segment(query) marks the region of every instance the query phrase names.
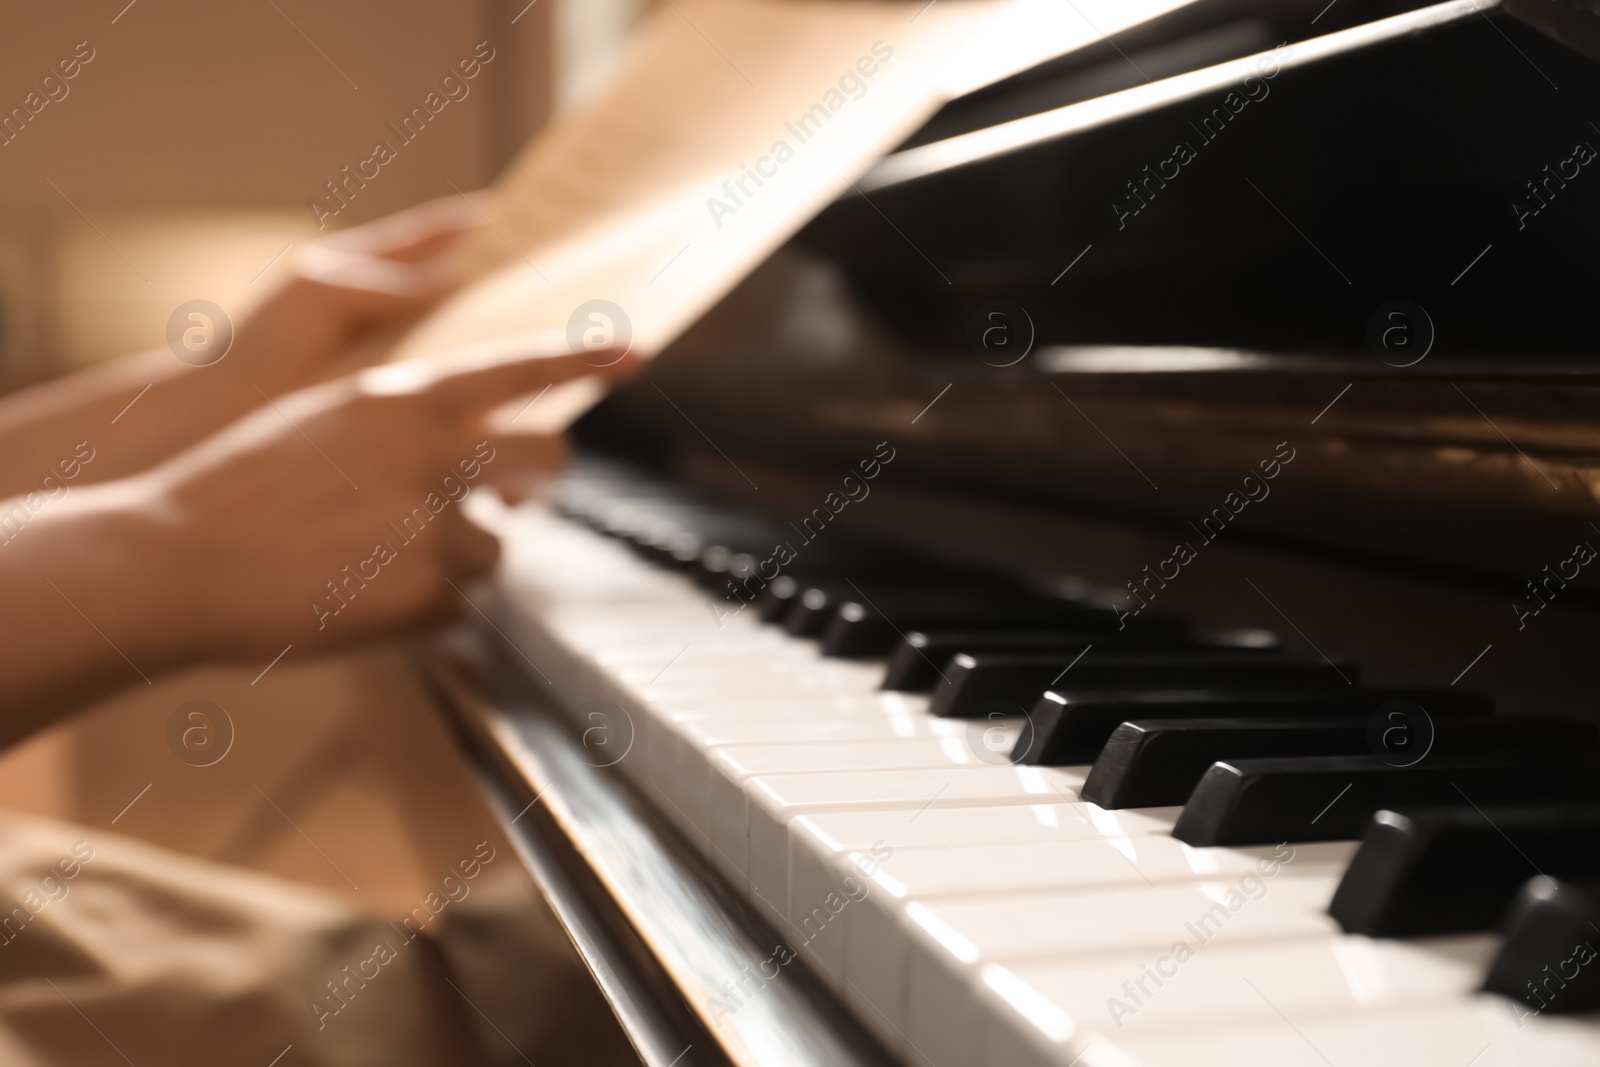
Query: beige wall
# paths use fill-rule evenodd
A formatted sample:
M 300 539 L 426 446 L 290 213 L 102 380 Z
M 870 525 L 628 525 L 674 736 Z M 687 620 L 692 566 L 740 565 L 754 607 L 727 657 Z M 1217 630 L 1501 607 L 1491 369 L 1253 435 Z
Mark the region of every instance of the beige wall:
M 0 103 L 11 106 L 80 41 L 88 41 L 97 55 L 70 84 L 69 97 L 44 109 L 21 138 L 0 152 L 0 198 L 10 205 L 60 206 L 47 175 L 83 206 L 295 203 L 314 195 L 334 172 L 360 155 L 481 40 L 497 52 L 473 96 L 440 114 L 438 122 L 372 190 L 361 212 L 371 215 L 447 189 L 446 177 L 464 185 L 486 180 L 506 157 L 505 128 L 533 129 L 548 98 L 529 68 L 548 66 L 539 52 L 550 5 L 536 5 L 514 26 L 512 3 L 435 0 L 345 0 L 337 4 L 301 0 L 219 3 L 214 0 L 141 0 L 110 23 L 126 0 L 95 0 L 91 3 L 28 6 L 8 14 L 0 54 Z M 507 96 L 519 82 L 535 98 L 511 103 Z
M 158 340 L 166 312 L 180 300 L 241 289 L 283 244 L 315 233 L 308 201 L 327 192 L 323 184 L 370 155 L 378 139 L 395 144 L 398 157 L 353 197 L 335 224 L 363 221 L 425 199 L 484 186 L 546 118 L 553 95 L 550 27 L 554 0 L 527 7 L 514 0 L 344 0 L 339 4 L 305 1 L 95 0 L 85 3 L 13 6 L 0 37 L 0 114 L 27 105 L 30 92 L 76 50 L 94 57 L 71 79 L 48 87 L 55 94 L 0 153 L 0 377 L 14 384 Z M 450 103 L 408 144 L 390 130 L 483 41 L 495 54 L 459 101 Z

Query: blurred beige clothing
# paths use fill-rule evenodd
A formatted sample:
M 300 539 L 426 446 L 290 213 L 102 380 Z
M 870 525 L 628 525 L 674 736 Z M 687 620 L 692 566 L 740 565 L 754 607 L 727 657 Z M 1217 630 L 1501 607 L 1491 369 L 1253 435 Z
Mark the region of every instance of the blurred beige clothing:
M 508 864 L 498 884 L 521 890 L 521 918 L 488 915 L 508 896 L 486 878 L 474 907 L 458 906 L 455 958 L 480 973 L 468 978 L 451 973 L 442 941 L 358 909 L 337 897 L 245 871 L 176 855 L 99 830 L 0 813 L 0 928 L 0 1063 L 22 1067 L 247 1065 L 251 1067 L 481 1065 L 526 1061 L 548 1043 L 550 1029 L 582 1029 L 582 1013 L 572 1016 L 573 965 L 551 941 L 550 923 L 528 922 L 525 878 Z M 484 976 L 502 963 L 484 945 L 491 941 L 509 950 L 524 974 Z M 585 1035 L 600 1062 L 615 1062 L 591 1028 Z

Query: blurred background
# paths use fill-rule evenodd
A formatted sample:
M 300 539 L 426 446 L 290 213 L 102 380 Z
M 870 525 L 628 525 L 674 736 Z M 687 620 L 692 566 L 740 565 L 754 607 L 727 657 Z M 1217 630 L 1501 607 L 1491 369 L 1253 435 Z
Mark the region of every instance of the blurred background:
M 324 184 L 372 154 L 375 141 L 400 142 L 391 130 L 483 41 L 494 51 L 465 98 L 444 108 L 329 226 L 366 221 L 421 200 L 485 186 L 551 115 L 601 85 L 648 0 L 347 0 L 336 5 L 302 0 L 95 0 L 81 4 L 20 5 L 8 12 L 0 54 L 0 107 L 8 114 L 85 41 L 94 58 L 0 150 L 0 374 L 8 387 L 158 343 L 166 315 L 180 301 L 200 296 L 230 307 L 252 294 L 251 280 L 287 244 L 309 240 L 317 229 L 307 201 L 328 196 Z
M 0 388 L 8 390 L 161 343 L 167 317 L 184 300 L 208 298 L 238 315 L 271 286 L 283 256 L 319 232 L 309 203 L 382 140 L 401 145 L 393 130 L 462 59 L 492 54 L 465 96 L 442 109 L 342 210 L 329 229 L 363 222 L 423 200 L 484 188 L 550 117 L 605 82 L 649 0 L 507 0 L 89 0 L 11 7 L 0 40 L 0 118 L 11 116 L 0 155 Z M 0 806 L 104 827 L 204 857 L 225 859 L 359 896 L 369 907 L 406 909 L 493 827 L 397 649 L 380 649 L 317 664 L 286 661 L 253 687 L 259 666 L 193 672 L 130 691 L 0 756 Z M 165 737 L 174 709 L 196 698 L 217 703 L 234 724 L 234 748 L 216 765 L 198 769 L 174 757 Z M 40 85 L 62 60 L 92 55 L 69 81 Z

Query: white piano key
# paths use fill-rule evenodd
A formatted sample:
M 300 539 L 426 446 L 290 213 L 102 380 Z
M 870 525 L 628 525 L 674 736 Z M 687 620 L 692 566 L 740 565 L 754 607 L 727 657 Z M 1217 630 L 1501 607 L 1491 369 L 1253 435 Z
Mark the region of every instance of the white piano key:
M 731 867 L 730 876 L 746 875 L 764 903 L 783 914 L 788 898 L 788 846 L 785 826 L 763 839 L 771 862 L 761 878 L 754 877 L 751 867 L 738 868 L 741 840 L 747 853 L 750 849 L 751 816 L 746 784 L 760 776 L 765 780 L 822 774 L 874 774 L 906 770 L 933 769 L 936 773 L 999 769 L 980 762 L 962 737 L 893 740 L 871 743 L 812 743 L 723 746 L 713 751 L 706 795 L 693 799 L 697 806 L 689 809 L 691 818 L 698 819 L 704 803 L 718 860 Z M 847 788 L 861 788 L 867 783 L 853 782 Z
M 485 612 L 492 617 L 515 650 L 510 656 L 511 661 L 522 670 L 543 695 L 547 691 L 558 704 L 566 702 L 575 690 L 575 673 L 577 669 L 574 656 L 554 639 L 541 618 L 536 614 L 518 610 L 503 592 L 495 591 L 493 600 L 485 606 Z
M 971 845 L 895 851 L 893 861 L 884 865 L 884 877 L 902 888 L 907 899 L 1009 894 L 1058 889 L 1093 889 L 1125 884 L 1139 886 L 1168 882 L 1192 882 L 1239 876 L 1274 858 L 1271 847 L 1198 849 L 1164 835 L 1150 834 L 1138 837 L 1103 833 L 1089 820 L 1084 820 L 1096 836 L 1090 839 L 1057 839 L 1023 844 Z M 1296 845 L 1295 873 L 1335 878 L 1341 875 L 1356 847 L 1352 841 Z
M 844 995 L 844 956 L 849 927 L 848 914 L 863 907 L 873 888 L 857 869 L 840 867 L 831 872 L 831 877 L 797 880 L 789 889 L 783 905 L 784 911 L 775 924 L 801 956 L 836 993 Z
M 782 744 L 733 744 L 717 746 L 711 751 L 690 749 L 682 743 L 683 734 L 680 726 L 678 768 L 688 810 L 695 818 L 705 811 L 709 820 L 724 819 L 735 834 L 747 821 L 744 781 L 758 775 L 971 766 L 980 764 L 965 737 L 944 731 L 944 736 L 859 738 L 855 740 L 798 741 Z
M 1028 1061 L 1059 1062 L 1079 1049 L 1077 1043 L 1062 1039 L 1063 1028 L 1038 1025 L 1040 1002 L 1050 1005 L 1052 1020 L 1069 1019 L 1072 1031 L 1097 1030 L 1120 1040 L 1194 1029 L 1239 1028 L 1277 1021 L 1279 1013 L 1298 1019 L 1435 1006 L 1462 1001 L 1475 992 L 1500 939 L 1486 935 L 1413 941 L 1386 941 L 1353 936 L 1264 944 L 1200 946 L 1192 954 L 1154 951 L 1072 962 L 985 964 L 969 991 L 987 1019 L 985 1063 L 1016 1062 L 1018 1035 L 1031 1037 Z
M 689 666 L 728 665 L 727 661 L 736 660 L 750 650 L 761 649 L 767 657 L 753 665 L 760 665 L 817 661 L 817 657 L 791 638 L 773 629 L 732 628 L 712 631 L 686 645 L 663 639 L 653 626 L 639 629 L 640 643 L 617 646 L 609 643 L 597 652 L 596 658 L 614 669 L 645 667 L 665 668 L 667 664 Z
M 1234 879 L 1272 859 L 1275 849 L 1194 849 L 1167 836 L 1151 833 L 1137 837 L 1103 833 L 1080 809 L 1101 810 L 1082 803 L 1051 814 L 1060 827 L 1050 835 L 1012 844 L 938 847 L 898 847 L 888 837 L 842 862 L 813 826 L 824 816 L 797 820 L 792 831 L 796 894 L 819 895 L 818 886 L 838 884 L 847 870 L 867 885 L 866 899 L 848 911 L 843 937 L 844 996 L 869 1011 L 882 1011 L 903 1028 L 908 943 L 917 934 L 904 909 L 907 901 L 931 902 L 958 894 L 957 905 L 980 901 L 997 915 L 1009 916 L 1012 897 L 1053 889 L 1090 893 L 1089 901 L 1102 899 L 1106 890 L 1120 886 L 1125 900 L 1145 892 L 1149 882 L 1197 884 L 1221 878 Z M 1354 846 L 1348 842 L 1296 846 L 1296 873 L 1335 878 Z M 1178 809 L 1149 809 L 1162 817 L 1149 820 L 1157 826 L 1174 817 Z M 1102 827 L 1117 829 L 1102 818 Z
M 1065 885 L 1101 873 L 1100 882 L 1139 880 L 1138 870 L 1100 836 L 1106 831 L 1085 814 L 1094 805 L 1064 804 L 1029 813 L 1028 823 L 1048 832 L 1027 843 L 963 847 L 952 842 L 962 830 L 944 821 L 935 848 L 897 847 L 886 837 L 876 837 L 856 850 L 845 850 L 808 818 L 797 819 L 790 826 L 790 892 L 785 905 L 790 928 L 796 927 L 829 892 L 852 896 L 856 885 L 905 896 L 907 883 L 914 886 L 911 896 L 963 894 L 980 888 L 996 894 Z M 831 929 L 812 940 L 820 969 L 837 984 L 844 972 L 851 926 L 869 922 L 895 924 L 876 906 L 852 909 L 844 930 Z M 1140 844 L 1167 845 L 1176 850 L 1186 847 L 1168 837 L 1141 837 Z M 979 836 L 991 832 L 990 819 L 970 820 L 971 831 Z M 1145 830 L 1170 828 L 1170 817 L 1150 819 Z M 918 821 L 937 815 L 955 815 L 965 809 L 938 809 L 921 814 Z M 897 817 L 902 821 L 916 812 L 869 813 Z M 1065 838 L 1076 838 L 1077 851 L 1066 847 Z M 894 834 L 880 822 L 871 831 Z M 997 810 L 985 808 L 970 811 L 992 816 Z M 1107 824 L 1113 832 L 1121 828 L 1115 822 Z M 1125 838 L 1115 839 L 1131 852 Z M 1016 809 L 999 809 L 1013 815 Z
M 731 663 L 724 667 L 703 663 L 686 665 L 681 662 L 668 666 L 669 659 L 653 659 L 641 667 L 609 667 L 605 668 L 631 687 L 642 690 L 648 688 L 667 697 L 711 691 L 736 697 L 746 695 L 764 702 L 786 693 L 837 692 L 868 696 L 877 692 L 881 669 L 867 677 L 835 671 L 822 671 L 810 663 L 766 664 Z M 764 655 L 758 648 L 747 653 L 752 656 Z
M 780 729 L 787 724 L 848 720 L 871 724 L 882 722 L 885 715 L 879 707 L 863 708 L 860 714 L 840 714 L 837 708 L 814 701 L 763 710 L 756 702 L 741 706 L 745 714 L 730 715 L 724 705 L 697 710 L 668 710 L 650 703 L 637 703 L 641 720 L 648 724 L 645 757 L 649 764 L 648 782 L 666 796 L 680 813 L 694 812 L 699 820 L 694 824 L 709 833 L 709 800 L 712 771 L 709 748 L 704 737 L 693 730 L 691 725 L 705 719 L 727 723 L 733 728 L 741 721 Z M 707 839 L 697 836 L 709 860 L 715 857 Z M 730 741 L 734 738 L 724 729 L 724 737 Z
M 617 703 L 632 710 L 639 751 L 638 760 L 625 768 L 639 785 L 665 801 L 668 815 L 708 860 L 733 870 L 712 845 L 709 804 L 714 771 L 703 748 L 711 740 L 685 726 L 700 720 L 700 711 L 669 710 L 638 699 L 638 694 L 612 677 L 607 688 Z M 839 716 L 839 701 L 798 698 L 776 705 L 750 701 L 738 706 L 744 714 L 730 715 L 723 705 L 700 709 L 724 724 L 716 744 L 735 741 L 742 722 L 756 739 L 776 739 L 827 722 L 834 737 L 873 741 L 905 736 L 960 737 L 955 724 L 910 712 L 919 702 L 903 700 L 900 695 L 873 693 L 865 698 L 849 698 L 853 714 Z M 826 759 L 807 765 L 809 769 L 843 769 L 847 766 L 892 766 L 905 761 L 890 757 L 886 759 L 839 761 Z
M 866 717 L 876 718 L 903 713 L 876 694 L 829 693 L 792 693 L 760 699 L 752 696 L 717 693 L 666 694 L 652 691 L 637 694 L 641 706 L 651 709 L 651 713 L 678 721 L 687 721 L 711 718 L 785 719 Z M 919 710 L 913 713 L 928 718 L 925 711 Z
M 1016 1021 L 985 1035 L 983 1059 L 972 1061 L 982 1067 L 1141 1067 L 1122 1047 L 1101 1033 L 1081 1027 L 1077 1020 L 999 964 L 987 964 L 978 969 L 975 996 L 992 996 L 1004 1002 L 1003 1010 Z
M 809 813 L 794 820 L 794 832 L 806 831 L 830 851 L 868 850 L 878 841 L 888 842 L 895 850 L 966 845 L 1045 842 L 1107 836 L 1133 836 L 1145 834 L 1169 834 L 1182 808 L 1175 807 L 1106 811 L 1088 803 L 1056 801 L 1001 807 L 942 808 L 828 812 Z
M 755 775 L 974 766 L 980 764 L 965 736 L 951 736 L 937 737 L 723 746 L 715 748 L 708 763 L 699 753 L 699 766 L 710 772 L 697 780 L 686 756 L 680 769 L 682 780 L 705 791 L 701 796 L 684 795 L 683 805 L 692 820 L 708 819 L 713 843 L 735 839 L 749 823 L 744 783 Z M 789 914 L 791 893 L 787 879 L 763 889 L 761 881 L 752 884 L 759 902 L 780 919 Z M 791 919 L 796 928 L 816 911 L 805 901 L 795 902 L 803 905 Z M 836 953 L 819 964 L 826 974 L 837 974 Z M 717 853 L 712 862 L 732 867 L 732 857 Z
M 651 779 L 671 794 L 671 784 L 697 778 L 709 784 L 711 748 L 743 744 L 781 744 L 811 742 L 878 742 L 898 739 L 964 737 L 957 722 L 897 711 L 869 715 L 823 716 L 812 714 L 713 716 L 702 718 L 688 713 L 654 717 L 653 746 L 648 754 L 652 764 Z
M 694 828 L 693 841 L 709 861 L 716 862 L 711 846 L 708 796 L 711 770 L 707 759 L 686 746 L 679 732 L 679 725 L 647 711 L 646 716 L 651 719 L 651 741 L 648 757 L 654 765 L 651 776 L 651 788 Z
M 985 1018 L 971 990 L 974 967 L 1033 958 L 1082 958 L 1100 954 L 1142 952 L 1160 955 L 1188 942 L 1195 952 L 1250 941 L 1329 938 L 1338 934 L 1337 924 L 1323 913 L 1337 880 L 1329 877 L 1295 877 L 1281 865 L 1270 878 L 1263 873 L 1189 885 L 1147 887 L 1137 891 L 1059 892 L 1013 896 L 1001 910 L 985 899 L 906 901 L 902 910 L 906 942 L 903 998 L 907 1039 L 917 1047 L 941 1049 L 936 1062 L 958 1064 L 981 1060 Z M 892 975 L 881 988 L 897 993 Z
M 700 718 L 721 717 L 800 717 L 807 713 L 828 712 L 838 715 L 870 714 L 875 715 L 910 715 L 928 717 L 926 696 L 894 693 L 875 689 L 853 690 L 795 685 L 784 683 L 744 688 L 706 684 L 674 690 L 653 686 L 638 692 L 639 699 L 671 715 Z
M 874 741 L 917 738 L 965 737 L 964 722 L 888 710 L 876 716 L 782 717 L 731 716 L 722 715 L 701 719 L 674 716 L 674 720 L 682 723 L 681 736 L 695 749 L 734 744 L 780 744 L 798 742 Z
M 1092 890 L 1054 891 L 1012 896 L 1002 913 L 981 897 L 907 903 L 908 910 L 921 903 L 912 920 L 926 930 L 951 930 L 983 958 L 1008 959 L 1052 956 L 1067 952 L 1080 955 L 1117 951 L 1133 946 L 1164 948 L 1184 937 L 1207 944 L 1249 939 L 1333 935 L 1339 926 L 1324 912 L 1338 879 L 1320 874 L 1297 876 L 1290 861 L 1279 864 L 1267 860 L 1253 873 L 1188 884 L 1147 886 L 1138 893 Z
M 776 775 L 752 778 L 745 783 L 747 821 L 742 835 L 737 826 L 728 826 L 726 840 L 716 840 L 718 846 L 735 858 L 735 868 L 772 900 L 789 884 L 788 822 L 799 816 L 824 812 L 910 809 L 913 822 L 921 811 L 934 808 L 1037 804 L 1043 802 L 1076 800 L 1086 769 L 984 765 L 936 769 Z
M 1301 1019 L 1288 1012 L 1273 1021 L 1253 1025 L 1116 1039 L 1120 1048 L 1142 1067 L 1235 1067 L 1243 1063 L 1283 1064 L 1287 1067 L 1327 1067 L 1327 1063 L 1365 1067 L 1415 1067 L 1420 1064 L 1469 1067 L 1594 1067 L 1600 1045 L 1600 1021 L 1590 1017 L 1513 1017 L 1509 1002 L 1485 993 L 1455 1005 L 1424 1009 L 1366 1013 L 1342 1017 Z M 1259 990 L 1271 1002 L 1273 990 Z
M 787 674 L 807 669 L 835 679 L 876 686 L 882 681 L 882 666 L 879 662 L 824 658 L 794 639 L 771 629 L 732 633 L 725 631 L 704 634 L 687 643 L 664 640 L 658 632 L 641 633 L 639 644 L 609 641 L 595 650 L 597 659 L 614 671 L 660 672 L 666 677 L 681 675 L 705 680 L 715 672 L 726 672 L 731 677 Z

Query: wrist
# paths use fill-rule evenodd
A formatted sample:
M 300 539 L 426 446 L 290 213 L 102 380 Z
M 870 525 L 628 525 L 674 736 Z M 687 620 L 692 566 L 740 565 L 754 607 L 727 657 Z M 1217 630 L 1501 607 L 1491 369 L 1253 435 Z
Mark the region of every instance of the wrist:
M 272 398 L 307 386 L 344 342 L 343 325 L 325 287 L 302 275 L 293 274 L 234 324 L 233 348 L 217 365 L 218 377 L 235 380 L 244 392 L 248 408 L 260 403 L 258 388 Z
M 118 661 L 125 657 L 147 676 L 195 658 L 203 652 L 203 620 L 196 618 L 193 582 L 186 580 L 196 559 L 184 545 L 183 534 L 147 477 L 139 476 L 78 488 L 42 507 L 33 526 L 23 531 L 10 548 L 21 548 L 40 576 L 49 580 L 42 593 L 66 602 L 101 635 L 95 639 L 112 648 Z

